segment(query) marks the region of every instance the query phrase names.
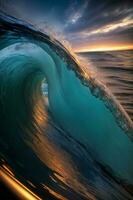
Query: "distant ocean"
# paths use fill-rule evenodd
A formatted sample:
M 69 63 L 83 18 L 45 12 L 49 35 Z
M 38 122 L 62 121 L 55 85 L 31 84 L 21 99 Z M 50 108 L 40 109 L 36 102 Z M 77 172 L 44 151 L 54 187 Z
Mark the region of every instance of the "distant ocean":
M 86 58 L 92 67 L 92 71 L 94 67 L 95 74 L 99 80 L 105 84 L 111 91 L 124 108 L 127 113 L 128 113 L 129 117 L 133 120 L 133 50 L 124 50 L 120 51 L 116 51 L 96 52 L 90 52 L 80 53 L 81 56 Z

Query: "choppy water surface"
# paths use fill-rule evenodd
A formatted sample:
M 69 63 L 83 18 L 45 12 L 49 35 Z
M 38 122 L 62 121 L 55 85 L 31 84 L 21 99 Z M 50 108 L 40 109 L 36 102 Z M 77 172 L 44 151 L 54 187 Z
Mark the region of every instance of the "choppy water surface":
M 99 52 L 81 53 L 80 55 L 88 59 L 88 62 L 91 62 L 91 68 L 93 68 L 94 66 L 95 73 L 98 79 L 107 85 L 107 86 L 119 101 L 122 105 L 132 120 L 133 120 L 133 50 L 125 50 L 123 51 L 102 52 Z
M 0 127 L 0 152 L 1 168 L 11 177 L 18 180 L 42 199 L 95 200 L 132 200 L 133 168 L 133 145 L 132 140 L 133 136 L 132 121 L 132 51 L 109 53 L 93 53 L 81 54 L 90 60 L 92 66 L 96 72 L 97 79 L 101 79 L 110 89 L 109 93 L 105 88 L 96 82 L 95 78 L 89 77 L 89 67 L 85 73 L 82 68 L 65 48 L 57 41 L 44 34 L 39 32 L 34 28 L 15 19 L 10 18 L 2 14 L 0 21 Z

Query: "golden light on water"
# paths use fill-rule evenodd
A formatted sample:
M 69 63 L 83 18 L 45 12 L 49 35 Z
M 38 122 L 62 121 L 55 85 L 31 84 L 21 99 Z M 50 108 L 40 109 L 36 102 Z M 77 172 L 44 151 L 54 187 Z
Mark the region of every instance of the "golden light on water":
M 68 200 L 68 199 L 54 191 L 49 187 L 45 185 L 43 185 L 44 189 L 48 191 L 49 191 L 50 195 L 51 194 L 59 200 Z
M 4 165 L 4 166 L 0 168 L 0 180 L 6 184 L 7 188 L 8 188 L 18 197 L 20 198 L 18 199 L 27 200 L 41 200 L 41 198 L 40 198 L 36 195 L 20 182 L 16 179 L 11 171 L 8 167 Z

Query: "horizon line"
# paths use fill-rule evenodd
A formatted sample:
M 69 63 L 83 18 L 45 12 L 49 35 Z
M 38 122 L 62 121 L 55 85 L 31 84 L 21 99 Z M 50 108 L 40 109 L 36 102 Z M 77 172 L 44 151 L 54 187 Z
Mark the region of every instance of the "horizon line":
M 115 49 L 109 48 L 105 48 L 104 50 L 104 48 L 90 49 L 82 50 L 74 51 L 75 53 L 79 53 L 92 52 L 99 52 L 112 51 L 120 51 L 133 50 L 133 46 L 129 47 L 131 48 L 127 47 L 129 48 L 113 48 Z

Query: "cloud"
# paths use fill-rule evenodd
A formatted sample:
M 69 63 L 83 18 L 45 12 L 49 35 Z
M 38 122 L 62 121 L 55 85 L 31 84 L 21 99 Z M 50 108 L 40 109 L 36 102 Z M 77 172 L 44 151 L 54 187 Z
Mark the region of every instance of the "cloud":
M 69 40 L 73 47 L 83 46 L 87 44 L 88 46 L 93 44 L 101 44 L 106 42 L 106 45 L 111 45 L 112 42 L 116 44 L 123 44 L 127 45 L 129 44 L 133 44 L 133 36 L 132 38 L 133 32 L 133 2 L 129 1 L 120 1 L 116 0 L 114 4 L 113 2 L 115 1 L 104 1 L 100 0 L 100 1 L 91 0 L 87 5 L 85 12 L 83 12 L 81 17 L 75 22 L 77 23 L 69 23 L 67 27 L 65 25 L 64 32 L 66 35 L 67 40 Z
M 20 18 L 25 19 L 34 24 L 42 30 L 45 30 L 47 26 L 54 30 L 57 32 L 61 32 L 70 43 L 74 46 L 87 43 L 89 44 L 94 42 L 98 43 L 102 41 L 121 41 L 125 42 L 133 43 L 133 1 L 127 0 L 106 0 L 108 1 L 102 0 L 51 0 L 47 1 L 39 0 L 17 0 L 6 0 L 4 1 L 0 1 L 0 9 L 5 9 L 8 13 Z
M 94 30 L 89 32 L 85 31 L 86 32 L 81 32 L 81 34 L 88 36 L 102 34 L 104 34 L 115 31 L 116 30 L 121 30 L 125 29 L 129 27 L 133 27 L 133 19 L 127 17 L 118 22 L 111 24 L 106 25 Z
M 78 2 L 74 1 L 71 5 L 70 3 L 70 8 L 69 6 L 66 12 L 67 19 L 66 20 L 65 27 L 68 27 L 70 25 L 76 24 L 80 18 L 82 18 L 88 6 L 89 1 L 84 0 L 82 4 L 78 4 Z
M 121 20 L 126 18 L 127 17 L 132 18 L 133 16 L 133 6 L 132 8 L 133 3 L 131 3 L 120 1 L 119 2 L 116 0 L 116 2 L 114 5 L 112 1 L 98 1 L 92 0 L 87 4 L 86 5 L 86 9 L 82 12 L 81 10 L 82 15 L 77 15 L 77 11 L 76 10 L 74 15 L 74 11 L 67 14 L 71 16 L 68 17 L 68 22 L 72 22 L 74 20 L 74 16 L 75 16 L 79 19 L 75 21 L 77 22 L 75 23 L 67 23 L 67 26 L 64 25 L 64 32 L 72 33 L 81 31 L 85 31 L 86 29 L 90 31 L 95 30 L 93 29 L 98 29 L 109 24 L 111 24 L 119 22 Z M 81 5 L 80 4 L 79 7 L 79 11 L 81 7 Z

